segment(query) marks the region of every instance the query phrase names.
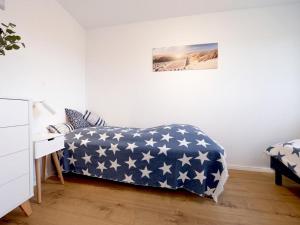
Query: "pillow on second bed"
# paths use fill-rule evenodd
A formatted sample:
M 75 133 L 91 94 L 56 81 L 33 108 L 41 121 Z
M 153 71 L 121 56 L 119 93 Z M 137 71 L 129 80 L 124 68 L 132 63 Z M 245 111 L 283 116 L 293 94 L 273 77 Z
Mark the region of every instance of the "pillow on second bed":
M 68 120 L 72 125 L 75 129 L 83 128 L 92 126 L 83 118 L 83 114 L 75 110 L 69 109 L 68 110 L 66 107 L 65 112 Z
M 86 121 L 88 121 L 91 126 L 105 126 L 106 124 L 105 120 L 98 115 L 90 111 L 86 110 L 86 111 L 83 117 Z

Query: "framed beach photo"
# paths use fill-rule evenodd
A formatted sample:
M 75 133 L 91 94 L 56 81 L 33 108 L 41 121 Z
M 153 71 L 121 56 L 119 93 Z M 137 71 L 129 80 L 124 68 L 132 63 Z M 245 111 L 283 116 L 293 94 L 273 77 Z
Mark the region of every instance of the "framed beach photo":
M 178 46 L 158 48 L 153 48 L 153 72 L 170 71 L 196 70 L 217 69 L 218 67 L 218 43 L 208 43 L 206 44 L 199 44 Z

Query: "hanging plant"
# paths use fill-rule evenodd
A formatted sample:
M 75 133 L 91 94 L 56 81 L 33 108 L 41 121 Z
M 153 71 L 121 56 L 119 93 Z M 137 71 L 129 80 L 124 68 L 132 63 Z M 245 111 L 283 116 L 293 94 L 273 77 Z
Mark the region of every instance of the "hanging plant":
M 20 49 L 21 46 L 25 48 L 25 44 L 22 42 L 21 41 L 21 37 L 15 33 L 14 28 L 17 26 L 14 24 L 10 23 L 7 25 L 3 23 L 1 23 L 0 28 L 0 55 L 3 55 L 3 57 L 6 53 L 6 51 L 16 50 Z

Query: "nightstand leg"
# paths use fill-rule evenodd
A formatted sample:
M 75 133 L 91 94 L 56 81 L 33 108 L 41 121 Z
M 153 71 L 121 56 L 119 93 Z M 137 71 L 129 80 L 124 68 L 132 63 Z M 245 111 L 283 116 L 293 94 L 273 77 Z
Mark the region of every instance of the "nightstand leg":
M 29 201 L 30 200 L 27 201 L 20 205 L 20 207 L 22 210 L 26 215 L 26 216 L 30 216 L 32 214 L 32 210 L 31 205 Z
M 35 163 L 36 177 L 37 193 L 37 202 L 40 204 L 42 202 L 41 193 L 41 179 L 40 166 L 39 159 L 35 159 Z
M 61 169 L 57 154 L 55 151 L 54 153 L 52 153 L 53 160 L 57 171 L 59 177 L 62 184 L 64 184 L 64 180 Z
M 43 182 L 45 182 L 47 178 L 46 177 L 47 162 L 47 156 L 44 156 L 42 159 L 42 163 L 43 171 L 42 178 Z

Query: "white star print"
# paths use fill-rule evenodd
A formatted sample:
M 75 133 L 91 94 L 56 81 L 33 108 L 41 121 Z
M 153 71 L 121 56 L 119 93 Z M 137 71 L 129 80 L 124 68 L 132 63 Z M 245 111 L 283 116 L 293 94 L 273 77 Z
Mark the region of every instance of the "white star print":
M 191 165 L 190 163 L 190 159 L 191 161 L 192 157 L 187 157 L 186 154 L 183 154 L 183 157 L 179 159 L 178 160 L 182 162 L 182 166 L 184 166 L 186 164 Z
M 110 160 L 111 164 L 110 168 L 114 168 L 115 171 L 117 171 L 117 168 L 120 167 L 120 166 L 117 161 L 117 159 L 114 161 Z
M 62 157 L 64 157 L 63 152 L 64 151 L 58 151 L 57 153 L 60 160 Z
M 155 131 L 150 131 L 149 133 L 153 135 L 159 132 Z
M 69 150 L 72 150 L 70 151 L 75 152 L 75 150 L 79 147 L 76 147 L 74 142 L 70 143 L 72 144 L 68 144 L 69 146 Z
M 105 140 L 108 138 L 110 137 L 105 133 L 103 134 L 99 134 L 99 138 L 100 136 L 99 140 L 107 141 Z
M 149 171 L 146 165 L 145 167 L 142 171 L 142 169 L 139 170 L 142 172 L 142 177 L 141 175 L 142 179 L 144 177 L 150 178 L 150 173 L 152 173 L 152 172 L 150 169 Z
M 183 136 L 185 133 L 189 133 L 184 129 L 178 129 L 177 132 L 182 134 Z
M 103 174 L 104 169 L 108 169 L 105 167 L 105 162 L 101 162 L 103 163 L 98 162 L 98 167 L 95 169 L 99 169 Z
M 133 183 L 134 182 L 132 178 L 132 175 L 129 176 L 125 174 L 125 179 L 122 181 L 128 183 Z
M 85 156 L 81 158 L 84 159 L 85 163 L 85 164 L 90 163 L 91 163 L 91 156 L 90 156 L 85 153 Z
M 116 155 L 114 154 L 118 151 L 120 151 L 117 146 L 119 144 L 111 144 L 111 146 L 109 150 L 113 151 L 114 155 Z
M 168 141 L 174 137 L 170 136 L 169 132 L 168 134 L 164 135 L 162 135 L 162 137 L 161 141 L 166 140 L 168 142 L 170 142 Z
M 164 129 L 168 129 L 170 130 L 173 129 L 169 126 L 165 126 Z
M 207 190 L 205 192 L 206 195 L 211 196 L 212 196 L 215 190 L 215 188 L 209 188 L 207 185 Z
M 154 147 L 154 144 L 158 142 L 153 141 L 153 138 L 149 139 L 151 140 L 145 140 L 146 144 L 145 146 L 149 145 L 150 146 Z
M 163 181 L 165 182 L 159 182 L 160 186 L 160 187 L 165 188 L 170 188 L 172 187 L 167 184 L 167 180 Z
M 77 139 L 78 140 L 82 137 L 84 136 L 80 134 L 82 133 L 78 133 L 77 135 L 76 133 L 74 139 Z
M 199 159 L 199 161 L 200 159 L 202 166 L 205 160 L 210 161 L 207 156 L 208 154 L 208 152 L 205 153 L 199 152 L 199 156 L 194 159 Z
M 115 137 L 114 135 L 113 139 L 117 139 L 119 142 L 120 138 L 125 137 L 120 133 L 115 133 Z
M 99 154 L 99 157 L 104 156 L 106 156 L 106 152 L 105 154 L 106 150 L 106 149 L 101 147 L 100 145 L 98 150 L 95 151 Z
M 170 169 L 172 165 L 167 165 L 165 162 L 164 165 L 162 167 L 158 168 L 163 171 L 163 175 L 167 174 L 165 173 L 170 173 L 171 175 L 171 173 Z
M 206 146 L 211 144 L 207 143 L 203 138 L 201 141 L 199 140 L 196 141 L 198 142 L 197 145 L 200 145 L 206 148 L 208 147 Z
M 217 181 L 219 181 L 221 177 L 221 175 L 219 169 L 216 173 L 212 173 L 212 174 L 214 177 L 214 182 Z
M 186 146 L 184 147 L 188 148 L 188 145 L 192 142 L 187 142 L 185 138 L 182 140 L 178 140 L 178 142 L 180 142 L 179 146 Z
M 196 172 L 196 177 L 192 178 L 198 180 L 199 180 L 202 185 L 203 182 L 205 178 L 206 180 L 206 176 L 204 174 L 204 169 L 203 171 L 199 173 L 198 171 L 194 171 Z
M 143 159 L 141 160 L 145 160 L 149 163 L 152 158 L 153 158 L 155 157 L 151 156 L 150 151 L 146 154 L 147 153 L 142 153 L 143 155 Z
M 158 154 L 160 155 L 161 154 L 165 154 L 167 157 L 167 151 L 171 149 L 172 148 L 167 148 L 166 145 L 161 146 L 163 147 L 158 147 L 160 151 L 159 152 Z
M 84 168 L 82 171 L 83 175 L 90 176 L 91 176 L 91 175 L 88 170 L 88 167 L 85 171 Z
M 131 167 L 136 168 L 135 164 L 136 160 L 132 160 L 130 156 L 127 162 L 126 160 L 125 163 L 127 163 L 130 170 Z
M 73 155 L 69 158 L 68 159 L 70 162 L 71 165 L 72 163 L 75 167 L 75 162 L 78 160 L 74 158 Z
M 185 180 L 189 180 L 189 177 L 187 175 L 188 171 L 184 172 L 186 173 L 179 172 L 180 176 L 179 174 L 178 180 L 182 180 L 183 184 L 185 181 Z
M 136 143 L 128 143 L 128 145 L 126 149 L 128 149 L 132 151 L 133 152 L 135 148 L 139 147 L 136 145 L 134 144 Z
M 81 140 L 81 145 L 80 143 L 81 147 L 83 144 L 86 148 L 87 146 L 87 145 L 90 141 L 87 139 L 83 139 L 85 140 Z
M 206 134 L 200 131 L 198 131 L 197 134 L 199 135 L 206 136 Z
M 129 129 L 122 129 L 121 132 L 125 132 L 125 133 L 129 131 Z
M 139 133 L 135 133 L 134 132 L 133 137 L 138 137 L 139 136 L 140 138 L 141 134 Z
M 96 131 L 92 131 L 92 130 L 87 133 L 88 134 L 92 136 L 96 133 Z

